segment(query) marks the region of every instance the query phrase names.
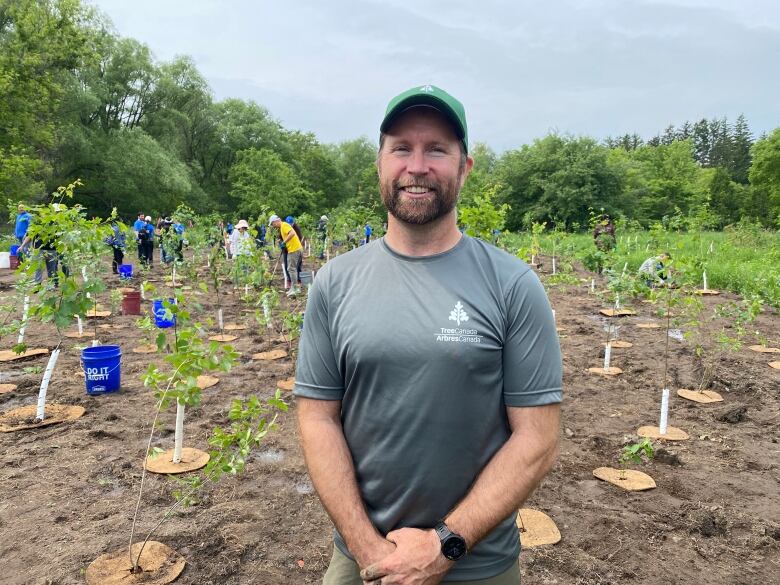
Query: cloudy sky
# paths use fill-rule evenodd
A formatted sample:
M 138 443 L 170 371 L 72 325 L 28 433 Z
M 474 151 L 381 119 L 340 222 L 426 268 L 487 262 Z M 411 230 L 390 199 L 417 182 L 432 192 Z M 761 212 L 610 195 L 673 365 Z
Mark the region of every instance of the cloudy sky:
M 336 142 L 364 135 L 374 139 L 385 105 L 392 96 L 414 85 L 431 83 L 445 88 L 465 103 L 472 141 L 486 142 L 499 151 L 519 146 L 552 131 L 602 137 L 636 131 L 648 138 L 672 122 L 745 114 L 756 134 L 780 126 L 780 4 L 775 0 L 458 0 L 290 0 L 286 2 L 258 0 L 90 0 L 111 18 L 119 34 L 145 42 L 161 61 L 183 54 L 192 56 L 213 89 L 215 98 L 238 97 L 265 105 L 285 127 L 314 132 L 323 142 Z

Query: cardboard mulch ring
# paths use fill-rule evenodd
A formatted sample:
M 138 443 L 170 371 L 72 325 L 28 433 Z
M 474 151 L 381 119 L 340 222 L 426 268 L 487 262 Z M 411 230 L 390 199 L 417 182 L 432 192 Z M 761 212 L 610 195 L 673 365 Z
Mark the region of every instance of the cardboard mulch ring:
M 212 341 L 225 342 L 229 342 L 237 340 L 239 336 L 224 334 L 219 334 L 208 337 L 208 339 Z
M 597 374 L 608 377 L 612 377 L 617 376 L 623 373 L 622 369 L 615 367 L 604 368 L 602 367 L 592 367 L 587 370 L 592 373 Z
M 50 351 L 46 348 L 32 348 L 34 349 L 29 349 L 19 355 L 11 350 L 4 350 L 0 351 L 0 362 L 7 362 L 31 358 L 36 356 L 47 355 Z
M 233 323 L 230 323 L 225 325 L 224 326 L 223 330 L 228 331 L 233 331 L 246 330 L 248 326 Z
M 198 388 L 202 389 L 206 389 L 215 386 L 220 380 L 215 377 L 206 375 L 202 375 L 197 377 L 197 384 Z
M 720 295 L 720 291 L 712 289 L 697 289 L 695 292 L 696 294 L 704 296 L 715 296 Z
M 636 315 L 636 311 L 629 309 L 623 308 L 618 309 L 602 309 L 599 311 L 602 315 L 610 317 L 620 317 L 627 316 Z
M 656 323 L 640 323 L 635 325 L 637 326 L 635 327 L 646 329 L 658 329 L 662 326 Z
M 772 361 L 774 362 L 769 362 L 769 367 L 771 368 L 780 370 L 780 361 Z
M 613 340 L 608 344 L 613 348 L 622 349 L 626 348 L 630 348 L 633 347 L 633 343 L 625 341 L 619 340 Z
M 91 318 L 102 318 L 109 317 L 112 313 L 111 311 L 99 310 L 92 310 L 86 313 L 86 317 Z
M 12 392 L 17 389 L 17 385 L 16 384 L 6 383 L 2 383 L 4 384 L 0 384 L 0 394 L 8 393 Z
M 689 435 L 684 431 L 676 427 L 668 426 L 666 434 L 662 435 L 661 436 L 659 427 L 649 426 L 643 426 L 638 429 L 637 433 L 640 437 L 654 439 L 676 441 L 685 440 L 689 439 Z
M 127 548 L 123 548 L 117 551 L 101 555 L 87 567 L 85 575 L 87 585 L 132 585 L 137 583 L 147 585 L 166 585 L 177 579 L 184 570 L 186 562 L 182 556 L 166 545 L 156 541 L 148 541 L 144 547 L 138 563 L 141 572 L 135 574 L 131 573 L 132 567 Z M 143 543 L 139 542 L 132 545 L 131 550 L 133 557 L 137 556 Z
M 771 347 L 760 345 L 753 345 L 747 348 L 755 352 L 762 353 L 780 353 L 780 348 Z
M 73 331 L 69 332 L 65 332 L 64 336 L 69 338 L 78 339 L 88 337 L 94 337 L 94 332 L 90 331 L 83 331 L 80 335 L 78 331 Z
M 98 328 L 103 329 L 112 329 L 116 330 L 121 329 L 125 329 L 127 326 L 123 324 L 100 324 L 99 323 Z
M 295 377 L 291 377 L 284 380 L 277 381 L 277 387 L 284 391 L 292 391 L 294 387 L 295 383 Z
M 280 359 L 289 356 L 286 350 L 279 349 L 275 349 L 270 351 L 257 353 L 252 355 L 252 360 L 262 360 L 267 361 Z
M 35 422 L 37 410 L 37 405 L 30 405 L 14 409 L 0 415 L 0 432 L 12 432 L 22 430 L 31 429 L 74 420 L 80 418 L 86 412 L 82 406 L 54 404 L 47 404 L 45 408 L 45 417 L 43 421 Z
M 135 353 L 145 354 L 156 353 L 158 349 L 156 344 L 143 344 L 145 345 L 138 346 L 132 349 L 132 352 Z
M 516 523 L 520 531 L 520 537 L 522 548 L 531 548 L 539 546 L 558 543 L 561 539 L 561 534 L 555 523 L 549 516 L 538 510 L 524 508 L 519 511 Z
M 130 287 L 121 287 L 117 289 L 117 290 L 122 293 L 128 293 L 137 292 L 137 289 Z
M 599 467 L 593 471 L 593 475 L 597 478 L 617 486 L 628 491 L 642 491 L 656 488 L 656 484 L 652 477 L 642 472 L 634 470 L 623 470 L 607 467 Z
M 173 456 L 174 450 L 170 449 L 153 457 L 149 456 L 146 460 L 146 468 L 149 472 L 161 474 L 179 474 L 194 471 L 203 468 L 208 462 L 211 456 L 207 453 L 193 448 L 183 448 L 181 462 L 177 464 L 173 464 Z
M 685 399 L 704 404 L 723 401 L 723 397 L 719 393 L 708 390 L 696 391 L 698 390 L 681 389 L 677 390 L 677 395 Z

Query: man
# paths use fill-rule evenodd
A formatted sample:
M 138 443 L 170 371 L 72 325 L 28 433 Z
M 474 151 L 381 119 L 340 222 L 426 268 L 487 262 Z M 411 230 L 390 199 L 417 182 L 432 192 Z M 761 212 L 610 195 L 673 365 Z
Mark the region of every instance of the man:
M 367 221 L 364 226 L 365 245 L 366 243 L 367 245 L 370 241 L 373 231 L 369 223 Z
M 137 219 L 133 225 L 133 230 L 135 234 L 135 238 L 137 243 L 138 258 L 140 263 L 145 264 L 145 249 L 140 237 L 140 232 L 146 225 L 145 217 L 143 212 L 139 212 L 137 215 Z
M 152 222 L 151 216 L 146 216 L 143 223 L 138 232 L 140 259 L 142 264 L 149 268 L 153 265 L 153 260 L 154 238 L 155 228 Z
M 299 238 L 296 232 L 290 224 L 282 221 L 280 217 L 273 214 L 269 220 L 269 225 L 280 230 L 282 248 L 287 250 L 287 256 L 285 266 L 289 277 L 291 277 L 299 262 L 302 256 L 302 246 Z M 300 292 L 296 282 L 292 282 L 289 290 L 286 296 L 295 296 Z
M 31 215 L 27 212 L 24 204 L 18 204 L 18 213 L 15 222 L 15 235 L 20 245 L 24 240 L 30 225 Z
M 668 278 L 665 268 L 665 263 L 672 259 L 668 252 L 664 252 L 658 256 L 654 256 L 647 259 L 643 262 L 638 271 L 647 286 L 654 287 L 662 286 L 667 282 Z
M 305 249 L 305 240 L 302 234 L 302 231 L 299 225 L 292 215 L 286 217 L 285 221 L 292 227 L 301 243 L 302 248 L 302 252 L 298 259 L 296 266 L 296 276 L 297 284 L 301 286 L 301 273 L 303 269 L 303 249 Z M 289 278 L 292 280 L 291 274 Z
M 19 248 L 17 254 L 19 261 L 23 261 L 24 257 L 25 247 L 23 244 L 29 227 L 32 216 L 26 211 L 25 205 L 20 203 L 18 206 L 18 213 L 15 222 L 15 236 L 19 244 Z
M 324 579 L 324 585 L 395 584 L 433 585 L 442 581 L 490 585 L 519 584 L 517 511 L 552 466 L 557 456 L 562 368 L 559 344 L 549 303 L 537 277 L 521 260 L 457 231 L 457 196 L 474 162 L 468 155 L 465 111 L 459 101 L 437 87 L 423 85 L 391 100 L 382 123 L 377 163 L 382 201 L 390 214 L 385 237 L 332 260 L 319 271 L 309 294 L 296 374 L 295 390 L 303 451 L 314 486 L 337 530 L 332 560 Z
M 320 252 L 318 256 L 319 259 L 325 259 L 325 254 L 327 235 L 327 226 L 328 218 L 326 215 L 322 215 L 318 222 L 316 229 L 319 235 L 320 245 Z

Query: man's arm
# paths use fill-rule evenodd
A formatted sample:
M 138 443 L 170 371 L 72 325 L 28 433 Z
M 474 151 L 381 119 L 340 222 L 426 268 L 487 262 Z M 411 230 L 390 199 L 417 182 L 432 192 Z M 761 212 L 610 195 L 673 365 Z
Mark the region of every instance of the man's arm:
M 290 230 L 284 238 L 283 241 L 285 244 L 289 242 L 295 235 L 297 235 L 295 231 L 291 228 Z
M 450 530 L 462 536 L 470 549 L 510 514 L 518 510 L 553 466 L 558 456 L 560 404 L 551 404 L 537 407 L 507 407 L 507 415 L 512 433 L 509 439 L 495 454 L 480 474 L 468 494 L 445 519 Z M 438 583 L 453 564 L 441 554 L 440 542 L 435 531 L 404 528 L 387 534 L 387 539 L 397 544 L 397 552 L 364 570 L 361 576 L 368 583 L 389 575 L 405 576 L 410 584 L 431 585 Z
M 479 541 L 514 511 L 518 510 L 553 466 L 558 456 L 560 425 L 560 403 L 535 407 L 507 407 L 507 413 L 512 433 L 510 438 L 489 462 L 468 494 L 447 517 L 445 521 L 451 530 L 463 536 L 470 548 Z
M 302 446 L 307 467 L 314 486 L 324 507 L 360 566 L 364 567 L 385 557 L 394 551 L 395 546 L 383 538 L 370 521 L 358 489 L 353 462 L 344 435 L 340 417 L 341 411 L 341 400 L 321 400 L 298 397 L 298 420 Z

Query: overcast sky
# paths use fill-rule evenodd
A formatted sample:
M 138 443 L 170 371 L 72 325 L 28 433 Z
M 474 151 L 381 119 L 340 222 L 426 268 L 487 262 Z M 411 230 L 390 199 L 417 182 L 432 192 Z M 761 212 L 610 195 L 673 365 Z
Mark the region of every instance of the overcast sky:
M 90 0 L 112 19 L 118 33 L 146 43 L 160 61 L 190 54 L 213 89 L 215 98 L 237 97 L 262 103 L 285 127 L 314 132 L 322 142 L 336 142 L 365 135 L 374 140 L 385 107 L 390 97 L 417 84 L 437 84 L 459 98 L 466 106 L 471 142 L 482 141 L 503 152 L 553 131 L 602 137 L 636 131 L 647 139 L 671 123 L 725 116 L 732 120 L 744 112 L 756 135 L 780 125 L 780 2 L 776 0 L 474 0 L 290 0 L 286 2 L 258 0 Z

